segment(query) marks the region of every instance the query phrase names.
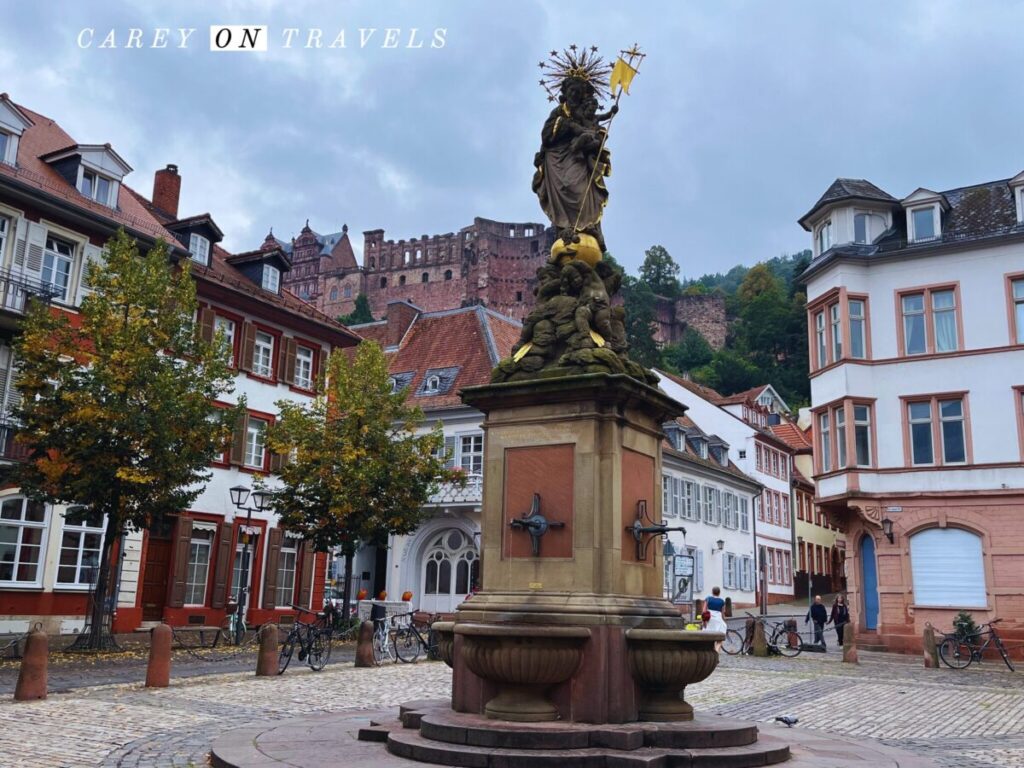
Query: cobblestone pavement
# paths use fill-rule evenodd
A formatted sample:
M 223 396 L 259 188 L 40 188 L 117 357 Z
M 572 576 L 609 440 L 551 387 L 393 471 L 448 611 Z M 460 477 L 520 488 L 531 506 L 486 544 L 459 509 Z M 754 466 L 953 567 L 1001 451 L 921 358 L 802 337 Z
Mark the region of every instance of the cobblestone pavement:
M 178 680 L 167 690 L 147 690 L 136 684 L 82 688 L 33 703 L 0 702 L 0 767 L 65 768 L 92 766 L 204 766 L 210 742 L 222 731 L 242 725 L 352 708 L 374 709 L 416 698 L 446 697 L 450 691 L 450 670 L 441 663 L 424 663 L 359 670 L 339 663 L 318 674 L 302 668 L 278 678 L 256 678 L 247 672 Z M 725 658 L 710 679 L 687 690 L 687 697 L 699 710 L 767 722 L 784 713 L 800 718 L 798 726 L 877 740 L 930 757 L 943 766 L 1024 766 L 1024 677 L 992 664 L 963 671 L 922 669 L 918 658 L 865 654 L 859 667 L 838 663 L 837 656 L 804 656 L 794 659 Z

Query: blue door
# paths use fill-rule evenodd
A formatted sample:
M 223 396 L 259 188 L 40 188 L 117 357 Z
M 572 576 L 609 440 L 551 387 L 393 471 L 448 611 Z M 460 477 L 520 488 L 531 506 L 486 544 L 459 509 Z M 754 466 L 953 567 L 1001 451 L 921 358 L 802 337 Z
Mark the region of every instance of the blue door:
M 873 630 L 877 629 L 879 604 L 877 574 L 874 539 L 869 535 L 865 535 L 861 540 L 860 549 L 861 571 L 864 600 L 864 629 Z

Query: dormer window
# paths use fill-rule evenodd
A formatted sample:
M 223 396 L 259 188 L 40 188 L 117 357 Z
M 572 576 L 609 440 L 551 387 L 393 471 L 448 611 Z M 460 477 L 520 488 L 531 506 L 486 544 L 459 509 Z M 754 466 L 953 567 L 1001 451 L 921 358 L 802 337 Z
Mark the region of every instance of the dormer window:
M 391 388 L 391 393 L 397 393 L 399 389 L 399 383 L 396 377 L 389 377 Z
M 101 204 L 111 207 L 113 207 L 110 199 L 113 186 L 113 182 L 109 179 L 92 171 L 83 168 L 79 190 L 85 196 Z
M 1024 223 L 1024 187 L 1020 187 L 1017 192 L 1018 216 L 1018 223 Z
M 936 209 L 933 205 L 921 208 L 911 209 L 910 214 L 911 229 L 910 236 L 911 241 L 916 242 L 920 242 L 935 239 L 938 232 L 935 219 Z
M 424 387 L 424 394 L 436 394 L 440 387 L 440 377 L 436 375 L 431 375 L 426 379 Z
M 7 132 L 0 131 L 0 162 L 8 162 L 13 165 L 13 162 L 9 161 L 7 157 L 8 148 L 11 143 L 10 136 Z
M 820 227 L 817 234 L 818 252 L 819 255 L 826 252 L 833 245 L 832 232 L 832 224 L 831 220 L 826 220 Z
M 191 233 L 189 248 L 192 260 L 204 266 L 208 266 L 209 262 L 209 251 L 210 243 L 208 239 L 196 233 Z
M 266 290 L 278 294 L 280 282 L 280 273 L 279 269 L 266 263 L 263 267 L 262 278 L 262 287 Z

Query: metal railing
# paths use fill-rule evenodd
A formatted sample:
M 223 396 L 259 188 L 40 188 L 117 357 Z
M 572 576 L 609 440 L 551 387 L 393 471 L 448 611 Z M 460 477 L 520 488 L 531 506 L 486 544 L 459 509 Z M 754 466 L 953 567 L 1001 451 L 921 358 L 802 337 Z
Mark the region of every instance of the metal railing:
M 48 302 L 62 292 L 55 286 L 6 269 L 0 269 L 0 310 L 22 315 L 26 313 L 29 296 L 36 296 Z
M 430 497 L 429 503 L 438 505 L 464 503 L 480 503 L 482 499 L 482 474 L 466 474 L 466 482 L 464 486 L 454 483 L 441 483 L 437 491 Z

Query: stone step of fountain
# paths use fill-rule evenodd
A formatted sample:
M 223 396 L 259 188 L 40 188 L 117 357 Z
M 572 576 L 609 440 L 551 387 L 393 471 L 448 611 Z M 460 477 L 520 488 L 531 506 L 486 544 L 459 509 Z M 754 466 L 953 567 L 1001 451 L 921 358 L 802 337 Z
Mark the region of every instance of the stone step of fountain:
M 734 747 L 754 744 L 759 736 L 755 724 L 713 716 L 698 716 L 694 721 L 667 723 L 592 724 L 563 722 L 523 723 L 499 722 L 480 716 L 438 709 L 421 714 L 420 733 L 429 740 L 473 746 L 528 750 L 600 748 L 627 751 L 648 747 L 679 749 Z
M 369 742 L 386 743 L 388 736 L 392 731 L 400 729 L 403 727 L 399 722 L 395 721 L 394 723 L 388 724 L 373 723 L 369 726 L 359 728 L 357 738 L 360 741 Z
M 512 749 L 440 742 L 426 738 L 419 732 L 405 729 L 388 734 L 387 750 L 392 755 L 424 763 L 471 768 L 543 768 L 550 765 L 559 768 L 750 768 L 786 762 L 790 755 L 788 743 L 774 737 L 759 739 L 757 743 L 743 746 L 691 749 L 672 749 L 643 747 L 629 751 L 593 747 L 573 749 Z

